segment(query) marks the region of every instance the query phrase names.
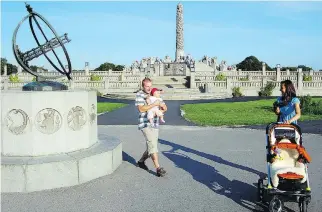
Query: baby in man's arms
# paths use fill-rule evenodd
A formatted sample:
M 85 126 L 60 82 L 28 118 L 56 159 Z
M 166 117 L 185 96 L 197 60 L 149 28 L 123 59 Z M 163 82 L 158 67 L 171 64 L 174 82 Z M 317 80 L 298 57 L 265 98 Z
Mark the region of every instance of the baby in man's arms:
M 160 112 L 160 107 L 158 106 L 156 106 L 152 108 L 148 111 L 147 119 L 148 118 L 151 125 L 152 126 L 154 127 L 154 117 L 156 116 L 160 118 L 160 122 L 163 123 L 165 123 L 164 119 L 164 115 L 161 110 Z M 154 103 L 154 102 L 158 100 L 159 101 L 162 103 L 164 102 L 160 96 L 160 90 L 156 88 L 153 88 L 151 91 L 150 96 L 148 96 L 146 100 L 149 105 Z

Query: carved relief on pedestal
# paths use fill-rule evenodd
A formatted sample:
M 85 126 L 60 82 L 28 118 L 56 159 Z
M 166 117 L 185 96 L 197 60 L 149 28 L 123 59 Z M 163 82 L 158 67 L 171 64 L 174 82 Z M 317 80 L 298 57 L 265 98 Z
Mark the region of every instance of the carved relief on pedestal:
M 37 113 L 35 121 L 36 128 L 41 132 L 45 134 L 52 134 L 56 132 L 61 128 L 62 122 L 62 117 L 60 113 L 56 110 L 52 108 L 45 108 Z
M 82 107 L 78 106 L 71 108 L 67 116 L 67 121 L 68 125 L 71 129 L 75 131 L 79 130 L 85 125 L 86 121 L 86 115 L 85 111 Z
M 6 116 L 5 123 L 8 128 L 9 132 L 10 132 L 15 135 L 19 135 L 25 133 L 28 125 L 29 125 L 29 118 L 25 111 L 24 111 L 20 109 L 13 109 L 9 111 Z
M 90 110 L 89 118 L 90 124 L 93 124 L 95 121 L 97 116 L 96 113 L 96 109 L 94 104 L 92 104 Z

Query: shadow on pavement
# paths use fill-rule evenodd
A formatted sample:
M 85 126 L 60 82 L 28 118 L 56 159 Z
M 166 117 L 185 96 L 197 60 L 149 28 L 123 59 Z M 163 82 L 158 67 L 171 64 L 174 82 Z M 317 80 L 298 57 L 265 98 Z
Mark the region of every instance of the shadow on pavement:
M 123 161 L 129 162 L 130 164 L 134 165 L 134 166 L 139 168 L 137 165 L 137 161 L 131 156 L 127 153 L 123 151 L 122 152 Z M 151 174 L 156 176 L 156 172 L 154 172 L 150 170 L 146 171 L 149 172 Z
M 182 169 L 189 173 L 196 181 L 203 184 L 216 193 L 224 196 L 232 200 L 241 206 L 251 211 L 267 211 L 267 204 L 259 203 L 257 201 L 257 187 L 238 180 L 231 180 L 221 174 L 216 168 L 204 163 L 195 160 L 184 154 L 177 152 L 177 149 L 188 153 L 192 153 L 202 157 L 206 158 L 215 162 L 227 165 L 236 168 L 251 172 L 260 176 L 266 175 L 263 173 L 258 171 L 251 168 L 236 164 L 225 160 L 217 156 L 205 153 L 170 142 L 165 140 L 159 139 L 160 144 L 171 146 L 173 150 L 167 151 L 163 151 L 163 154 L 174 163 L 177 167 Z M 285 211 L 294 211 L 285 207 Z
M 180 150 L 194 154 L 199 156 L 213 161 L 217 163 L 218 163 L 232 167 L 246 171 L 250 172 L 259 176 L 259 177 L 263 177 L 266 176 L 266 173 L 261 172 L 254 169 L 250 168 L 249 167 L 233 163 L 215 155 L 212 155 L 207 153 L 201 152 L 197 150 L 193 149 L 168 141 L 161 139 L 159 139 L 160 144 L 167 145 L 172 147 L 172 149 L 170 152 L 174 153 L 175 151 Z

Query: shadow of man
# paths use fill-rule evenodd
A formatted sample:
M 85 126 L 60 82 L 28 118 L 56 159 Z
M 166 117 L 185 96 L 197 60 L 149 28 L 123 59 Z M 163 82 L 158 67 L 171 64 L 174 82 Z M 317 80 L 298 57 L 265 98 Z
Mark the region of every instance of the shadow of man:
M 213 191 L 220 195 L 225 196 L 238 204 L 251 211 L 261 211 L 255 203 L 257 191 L 256 187 L 250 185 L 240 181 L 236 180 L 230 180 L 221 174 L 213 167 L 204 163 L 195 160 L 183 154 L 175 152 L 163 152 L 164 155 L 174 163 L 177 167 L 182 169 L 191 174 L 194 180 L 198 182 L 203 184 Z
M 222 195 L 232 200 L 241 206 L 251 211 L 264 211 L 268 210 L 267 204 L 257 202 L 257 184 L 254 186 L 238 180 L 230 180 L 226 177 L 221 174 L 213 167 L 207 164 L 198 161 L 191 158 L 184 154 L 178 152 L 178 150 L 189 153 L 192 153 L 196 155 L 213 161 L 219 163 L 253 173 L 259 176 L 265 176 L 266 174 L 251 168 L 230 162 L 219 157 L 202 152 L 180 145 L 161 139 L 159 139 L 159 143 L 173 147 L 170 151 L 163 151 L 163 154 L 174 163 L 177 167 L 182 169 L 191 174 L 194 180 L 198 182 L 203 184 L 213 191 L 220 195 Z M 295 212 L 285 206 L 285 211 L 290 212 Z
M 266 176 L 266 173 L 264 173 L 249 167 L 233 163 L 215 155 L 212 155 L 207 153 L 201 152 L 197 150 L 193 149 L 168 141 L 161 139 L 159 139 L 160 144 L 162 144 L 167 145 L 172 147 L 172 150 L 166 152 L 174 152 L 178 150 L 181 150 L 185 152 L 191 153 L 196 155 L 213 161 L 217 163 L 218 163 L 232 167 L 246 171 L 253 173 L 259 176 L 259 177 L 263 177 Z

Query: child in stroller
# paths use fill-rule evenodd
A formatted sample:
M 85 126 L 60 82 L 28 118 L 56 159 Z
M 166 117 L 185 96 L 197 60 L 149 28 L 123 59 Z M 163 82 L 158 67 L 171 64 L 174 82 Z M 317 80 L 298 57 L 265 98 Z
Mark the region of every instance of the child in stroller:
M 280 212 L 283 208 L 283 201 L 293 200 L 299 203 L 300 212 L 306 212 L 308 204 L 311 198 L 311 194 L 307 169 L 307 163 L 311 163 L 311 159 L 303 146 L 301 129 L 298 125 L 292 124 L 285 124 L 277 122 L 269 124 L 266 129 L 267 143 L 267 177 L 259 179 L 258 184 L 258 196 L 259 200 L 265 202 L 269 198 L 269 212 Z M 264 185 L 264 180 L 268 181 L 266 185 Z

